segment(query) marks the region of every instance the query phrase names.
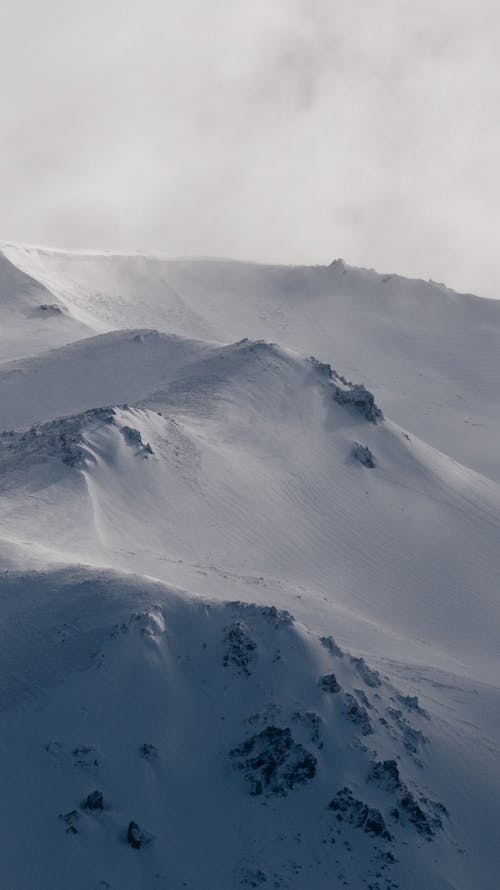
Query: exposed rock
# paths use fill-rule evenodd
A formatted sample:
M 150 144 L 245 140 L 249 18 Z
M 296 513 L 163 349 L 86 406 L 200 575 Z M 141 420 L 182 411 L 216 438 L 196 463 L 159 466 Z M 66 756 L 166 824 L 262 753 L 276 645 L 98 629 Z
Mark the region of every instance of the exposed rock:
M 352 444 L 352 456 L 365 467 L 370 468 L 375 468 L 376 465 L 374 455 L 368 446 L 355 442 Z
M 319 638 L 321 643 L 332 655 L 336 657 L 343 658 L 344 654 L 342 650 L 336 643 L 333 637 L 330 635 Z
M 367 712 L 366 708 L 358 703 L 354 696 L 346 692 L 344 694 L 344 713 L 348 718 L 352 722 L 358 727 L 363 735 L 369 735 L 373 733 L 373 728 Z
M 89 794 L 85 800 L 82 804 L 82 809 L 89 810 L 98 811 L 102 811 L 104 807 L 103 793 L 99 790 L 95 790 Z
M 261 712 L 256 712 L 249 716 L 245 722 L 251 726 L 259 723 L 262 724 L 268 724 L 272 721 L 276 721 L 280 718 L 281 710 L 282 710 L 279 704 L 273 703 L 268 703 Z
M 262 619 L 276 629 L 281 629 L 293 626 L 294 622 L 294 617 L 286 610 L 281 610 L 273 606 L 258 605 L 253 603 L 245 603 L 241 601 L 231 601 L 226 604 L 226 608 L 233 612 L 237 612 L 248 621 L 252 621 Z
M 375 423 L 384 419 L 382 411 L 375 403 L 374 395 L 362 384 L 353 384 L 351 383 L 339 385 L 334 383 L 335 400 L 342 405 L 353 408 L 359 412 L 368 420 Z
M 338 821 L 345 821 L 354 826 L 361 829 L 367 833 L 388 840 L 392 840 L 382 815 L 378 809 L 370 807 L 364 802 L 354 798 L 352 791 L 348 787 L 344 787 L 332 800 L 328 805 L 329 810 L 335 813 Z
M 133 446 L 140 446 L 143 444 L 141 432 L 138 429 L 127 426 L 123 426 L 120 431 L 122 434 L 127 444 Z
M 332 694 L 338 693 L 342 689 L 336 678 L 335 674 L 331 673 L 323 676 L 319 679 L 318 684 L 322 691 Z
M 430 839 L 433 838 L 437 830 L 443 827 L 441 819 L 437 812 L 425 812 L 421 804 L 417 802 L 412 793 L 408 791 L 401 800 L 400 805 L 410 822 L 420 834 Z M 446 809 L 440 804 L 434 804 L 432 809 L 440 810 L 445 815 Z M 430 803 L 424 800 L 422 803 Z
M 230 751 L 230 756 L 238 770 L 242 770 L 250 786 L 250 794 L 257 795 L 267 792 L 284 796 L 297 785 L 302 784 L 314 777 L 317 765 L 316 758 L 301 745 L 294 741 L 288 728 L 284 729 L 269 725 L 264 730 L 248 739 L 239 746 Z
M 141 433 L 138 429 L 125 425 L 120 430 L 126 442 L 129 446 L 138 448 L 140 453 L 145 457 L 154 454 L 154 452 L 149 442 L 144 444 Z
M 368 687 L 379 687 L 381 683 L 380 675 L 374 670 L 367 665 L 363 658 L 351 656 L 350 659 L 351 663 L 354 667 L 358 675 L 365 683 Z
M 158 605 L 154 605 L 142 612 L 135 612 L 131 613 L 127 621 L 120 624 L 115 625 L 110 633 L 110 637 L 114 637 L 131 632 L 138 632 L 141 636 L 154 639 L 158 637 L 164 633 L 166 628 L 164 615 L 162 608 Z
M 149 761 L 155 760 L 158 756 L 158 750 L 155 745 L 149 743 L 145 743 L 140 746 L 139 750 L 141 757 Z
M 427 740 L 426 736 L 418 729 L 412 726 L 404 716 L 401 710 L 390 707 L 387 707 L 386 712 L 391 720 L 398 730 L 402 741 L 406 749 L 412 754 L 416 754 L 421 746 L 422 747 Z
M 443 829 L 441 816 L 446 815 L 446 809 L 442 804 L 431 801 L 422 796 L 418 802 L 414 794 L 410 791 L 401 779 L 398 765 L 395 760 L 388 760 L 374 763 L 369 774 L 369 780 L 381 788 L 397 797 L 397 804 L 392 811 L 392 817 L 399 822 L 403 814 L 418 832 L 429 839 L 433 837 L 438 829 Z
M 368 709 L 372 709 L 372 706 L 367 697 L 366 693 L 361 689 L 355 688 L 353 691 L 358 699 L 364 707 Z
M 332 366 L 328 363 L 323 362 L 318 359 L 314 356 L 309 356 L 309 360 L 313 365 L 315 370 L 320 376 L 325 377 L 329 380 L 333 379 L 332 378 L 333 372 Z
M 310 360 L 318 374 L 322 377 L 330 381 L 334 387 L 334 397 L 337 402 L 348 407 L 352 407 L 363 415 L 368 420 L 375 423 L 384 419 L 382 411 L 376 404 L 373 394 L 362 384 L 354 384 L 343 376 L 335 371 L 330 364 L 322 362 L 311 355 Z
M 81 768 L 88 769 L 99 766 L 99 762 L 95 748 L 85 745 L 76 746 L 72 751 L 72 755 L 74 759 L 74 765 Z
M 426 710 L 420 706 L 418 697 L 416 696 L 405 695 L 398 694 L 397 699 L 402 705 L 412 712 L 429 719 L 429 716 Z
M 323 744 L 321 740 L 321 730 L 322 722 L 320 716 L 314 712 L 297 710 L 292 715 L 292 719 L 294 722 L 302 724 L 309 731 L 310 740 L 320 748 L 322 748 Z
M 384 760 L 386 761 L 373 763 L 369 775 L 369 780 L 385 790 L 393 793 L 403 791 L 406 793 L 406 789 L 401 780 L 398 765 L 395 760 Z
M 79 469 L 93 459 L 85 438 L 85 431 L 103 423 L 110 424 L 114 419 L 114 409 L 105 407 L 87 411 L 80 414 L 35 425 L 28 430 L 20 431 L 7 431 L 0 434 L 0 448 L 3 458 L 9 460 L 9 454 L 14 456 L 17 464 L 29 464 L 57 456 L 67 466 Z
M 225 628 L 224 643 L 226 647 L 223 660 L 224 667 L 231 665 L 236 668 L 238 673 L 243 676 L 250 676 L 251 671 L 250 666 L 255 661 L 257 645 L 250 635 L 249 630 L 243 622 L 236 622 Z
M 65 814 L 60 814 L 59 817 L 66 825 L 66 833 L 73 834 L 78 834 L 77 830 L 76 825 L 80 817 L 77 810 L 72 810 Z
M 150 834 L 142 830 L 136 822 L 131 820 L 128 825 L 127 834 L 127 841 L 130 846 L 135 849 L 139 849 L 150 844 L 152 840 L 152 838 Z
M 34 309 L 31 314 L 34 316 L 43 317 L 47 317 L 63 315 L 63 312 L 60 306 L 56 304 L 40 304 L 37 309 Z

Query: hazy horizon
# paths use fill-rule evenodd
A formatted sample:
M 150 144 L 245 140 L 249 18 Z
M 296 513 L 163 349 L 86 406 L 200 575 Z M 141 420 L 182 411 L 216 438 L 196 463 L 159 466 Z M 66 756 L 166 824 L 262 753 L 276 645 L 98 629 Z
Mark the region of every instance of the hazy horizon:
M 496 159 L 500 148 L 500 125 L 496 114 L 500 66 L 496 48 L 500 11 L 491 0 L 481 0 L 472 8 L 462 0 L 418 3 L 387 0 L 377 5 L 283 0 L 203 4 L 198 0 L 118 4 L 117 0 L 71 4 L 50 0 L 42 6 L 23 0 L 13 8 L 0 10 L 0 71 L 4 85 L 0 131 L 0 189 L 3 207 L 1 240 L 56 248 L 217 256 L 271 263 L 326 264 L 341 256 L 351 265 L 440 281 L 455 289 L 500 298 L 495 227 L 500 188 Z

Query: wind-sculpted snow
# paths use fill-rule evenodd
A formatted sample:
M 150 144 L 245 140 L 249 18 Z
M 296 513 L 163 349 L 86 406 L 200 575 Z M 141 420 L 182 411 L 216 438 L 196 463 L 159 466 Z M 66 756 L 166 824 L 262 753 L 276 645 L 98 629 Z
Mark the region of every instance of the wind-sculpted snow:
M 82 468 L 92 457 L 86 445 L 85 432 L 90 430 L 101 424 L 109 425 L 114 423 L 115 412 L 113 408 L 98 408 L 70 417 L 63 418 L 34 426 L 27 430 L 11 430 L 0 433 L 0 472 L 4 473 L 10 469 L 20 469 L 30 464 L 43 462 L 54 458 L 71 467 Z
M 0 248 L 0 363 L 25 355 L 31 355 L 38 351 L 63 344 L 91 334 L 93 330 L 70 313 L 62 302 L 57 299 L 53 293 L 37 280 L 15 266 Z
M 495 402 L 499 376 L 499 306 L 428 284 L 353 269 L 342 262 L 310 269 L 211 261 L 168 261 L 160 258 L 71 255 L 9 246 L 0 257 L 0 781 L 2 787 L 0 885 L 11 890 L 127 890 L 160 887 L 216 890 L 249 887 L 378 890 L 495 890 L 500 866 L 498 836 L 500 695 L 498 690 L 500 489 Z
M 373 391 L 385 414 L 411 432 L 462 463 L 500 481 L 500 469 L 494 443 L 500 435 L 500 419 L 490 410 L 496 399 L 499 371 L 500 302 L 457 293 L 437 283 L 404 279 L 398 275 L 380 275 L 371 270 L 358 269 L 340 261 L 321 267 L 282 266 L 209 259 L 169 259 L 160 256 L 75 254 L 4 245 L 4 255 L 21 271 L 49 291 L 37 304 L 61 301 L 65 313 L 87 325 L 87 331 L 97 333 L 127 328 L 156 328 L 163 332 L 227 343 L 245 338 L 270 340 L 333 363 L 343 374 Z M 44 347 L 36 341 L 17 352 L 11 337 L 4 338 L 11 357 L 28 354 Z M 54 339 L 46 345 L 52 347 L 87 334 L 66 331 L 66 341 Z

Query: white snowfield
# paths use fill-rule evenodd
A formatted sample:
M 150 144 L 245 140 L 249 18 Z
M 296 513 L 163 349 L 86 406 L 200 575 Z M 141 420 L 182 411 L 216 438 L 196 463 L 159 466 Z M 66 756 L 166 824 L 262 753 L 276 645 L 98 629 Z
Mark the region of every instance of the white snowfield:
M 0 765 L 2 787 L 0 885 L 8 890 L 173 890 L 235 890 L 239 887 L 384 890 L 497 890 L 500 871 L 500 456 L 500 304 L 427 283 L 351 268 L 339 260 L 327 267 L 274 267 L 221 260 L 74 254 L 2 244 L 0 257 Z

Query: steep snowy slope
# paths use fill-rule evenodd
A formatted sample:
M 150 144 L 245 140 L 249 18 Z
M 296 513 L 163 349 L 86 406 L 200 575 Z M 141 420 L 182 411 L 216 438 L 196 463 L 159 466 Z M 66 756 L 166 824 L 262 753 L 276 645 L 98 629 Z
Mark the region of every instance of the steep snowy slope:
M 500 437 L 500 415 L 491 408 L 497 399 L 500 370 L 500 302 L 459 294 L 440 285 L 352 268 L 339 260 L 326 267 L 293 267 L 269 266 L 221 260 L 168 260 L 156 257 L 71 254 L 10 246 L 3 249 L 11 261 L 51 289 L 78 316 L 98 332 L 128 327 L 154 328 L 188 337 L 215 339 L 227 343 L 246 337 L 276 341 L 307 354 L 313 354 L 342 368 L 346 375 L 366 384 L 384 405 L 387 415 L 426 441 L 470 467 L 500 481 L 500 467 L 494 443 Z
M 336 645 L 331 635 L 313 635 L 286 612 L 267 607 L 196 600 L 149 580 L 78 570 L 5 578 L 3 595 L 9 605 L 2 615 L 1 704 L 18 701 L 2 731 L 0 769 L 5 805 L 0 814 L 3 886 L 11 888 L 173 888 L 304 887 L 403 888 L 493 887 L 490 870 L 498 867 L 496 845 L 498 778 L 493 750 L 476 733 L 478 687 L 443 675 L 414 672 L 393 683 Z M 489 729 L 496 731 L 491 715 L 498 707 L 498 692 L 481 687 Z M 21 853 L 29 841 L 29 856 Z
M 44 421 L 23 433 L 5 432 L 0 439 L 0 463 L 9 497 L 4 500 L 0 536 L 37 542 L 55 554 L 109 566 L 144 572 L 196 591 L 234 595 L 234 578 L 247 573 L 261 581 L 245 595 L 265 600 L 275 580 L 283 587 L 286 608 L 305 588 L 304 621 L 311 609 L 311 594 L 319 601 L 317 622 L 331 607 L 347 609 L 345 640 L 352 646 L 361 624 L 370 623 L 364 634 L 374 652 L 381 634 L 390 657 L 417 656 L 424 644 L 426 662 L 495 679 L 500 605 L 497 594 L 500 488 L 409 436 L 390 421 L 373 422 L 376 410 L 367 396 L 360 409 L 340 402 L 338 393 L 351 392 L 324 366 L 263 342 L 244 341 L 224 348 L 145 332 L 127 332 L 93 339 L 38 357 L 35 371 L 0 376 L 0 392 L 10 427 Z M 93 411 L 67 420 L 49 421 L 68 413 L 69 403 L 80 409 L 122 405 L 128 393 L 133 398 L 126 407 Z M 28 389 L 29 399 L 10 389 L 11 381 Z M 364 466 L 363 447 L 376 466 Z M 230 584 L 219 579 L 229 572 Z
M 496 304 L 431 286 L 344 267 L 290 270 L 218 261 L 171 261 L 142 257 L 76 256 L 9 246 L 0 284 L 2 358 L 0 368 L 0 769 L 5 805 L 0 816 L 0 884 L 12 890 L 183 888 L 214 890 L 253 887 L 321 890 L 335 886 L 381 890 L 496 890 L 500 859 L 496 842 L 500 793 L 499 597 L 500 469 L 494 435 L 500 420 L 493 409 L 500 358 L 494 347 L 500 318 Z M 49 295 L 67 327 L 31 335 L 23 322 Z

